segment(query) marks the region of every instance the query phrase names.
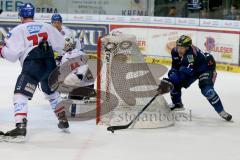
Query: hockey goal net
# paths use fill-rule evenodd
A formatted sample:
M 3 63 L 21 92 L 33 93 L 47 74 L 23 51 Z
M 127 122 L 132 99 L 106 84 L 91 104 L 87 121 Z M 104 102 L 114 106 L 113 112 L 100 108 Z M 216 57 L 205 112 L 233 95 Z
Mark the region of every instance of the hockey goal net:
M 144 57 L 139 50 L 137 45 L 136 36 L 122 34 L 117 36 L 109 35 L 99 39 L 97 53 L 97 82 L 96 86 L 97 92 L 96 118 L 97 124 L 101 124 L 110 126 L 115 125 L 123 125 L 129 123 L 156 93 L 157 83 L 154 79 L 152 74 L 149 69 L 148 64 L 145 64 Z M 143 113 L 131 127 L 134 128 L 156 128 L 169 126 L 173 124 L 173 115 L 168 106 L 163 96 L 158 96 L 155 100 Z

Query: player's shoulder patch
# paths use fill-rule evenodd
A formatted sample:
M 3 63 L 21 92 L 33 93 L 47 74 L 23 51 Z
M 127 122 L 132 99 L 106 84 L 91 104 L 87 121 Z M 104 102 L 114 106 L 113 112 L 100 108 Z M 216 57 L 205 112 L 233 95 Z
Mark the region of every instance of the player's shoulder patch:
M 32 24 L 34 25 L 29 25 L 28 24 L 27 29 L 30 34 L 37 33 L 40 31 L 43 26 L 44 25 L 38 24 Z
M 12 35 L 12 33 L 10 31 L 8 34 L 7 32 L 6 38 L 9 39 Z

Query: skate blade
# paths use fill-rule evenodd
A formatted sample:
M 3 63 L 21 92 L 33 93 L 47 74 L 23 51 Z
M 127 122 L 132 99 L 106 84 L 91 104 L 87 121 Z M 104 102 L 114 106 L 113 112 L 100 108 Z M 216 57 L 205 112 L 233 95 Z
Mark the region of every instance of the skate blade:
M 184 106 L 183 108 L 177 108 L 171 111 L 184 111 L 185 110 Z
M 62 132 L 67 133 L 69 134 L 70 132 L 69 128 L 62 128 L 62 130 L 61 128 Z
M 25 136 L 21 136 L 13 137 L 6 136 L 3 138 L 5 142 L 16 143 L 21 143 L 25 142 Z

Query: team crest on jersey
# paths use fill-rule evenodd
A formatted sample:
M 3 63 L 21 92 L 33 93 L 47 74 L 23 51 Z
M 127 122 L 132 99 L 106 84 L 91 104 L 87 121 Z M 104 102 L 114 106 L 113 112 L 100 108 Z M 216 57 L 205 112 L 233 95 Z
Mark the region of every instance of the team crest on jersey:
M 189 63 L 193 63 L 194 62 L 194 58 L 193 55 L 187 55 L 187 58 Z
M 28 28 L 27 29 L 30 34 L 37 33 L 41 30 L 42 26 L 43 25 L 30 25 L 26 27 Z

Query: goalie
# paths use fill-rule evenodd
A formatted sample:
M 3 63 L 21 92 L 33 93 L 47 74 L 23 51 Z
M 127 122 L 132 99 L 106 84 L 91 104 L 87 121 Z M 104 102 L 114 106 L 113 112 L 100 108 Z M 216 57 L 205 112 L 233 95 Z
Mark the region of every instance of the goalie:
M 199 81 L 199 88 L 201 89 L 201 93 L 206 97 L 209 102 L 220 116 L 227 121 L 230 121 L 232 118 L 232 116 L 224 110 L 224 108 L 220 99 L 214 88 L 214 84 L 216 77 L 216 64 L 214 59 L 212 55 L 208 53 L 204 53 L 198 48 L 192 45 L 192 39 L 188 36 L 182 35 L 176 42 L 176 47 L 172 49 L 171 56 L 172 54 L 172 66 L 168 74 L 169 81 L 174 85 L 174 89 L 170 92 L 173 105 L 172 110 L 178 110 L 183 109 L 183 106 L 181 98 L 181 88 L 187 88 L 194 82 L 198 79 Z
M 65 78 L 64 83 L 64 84 L 68 86 L 72 86 L 88 88 L 93 89 L 94 87 L 94 79 L 87 63 L 87 56 L 83 51 L 78 48 L 76 48 L 76 41 L 74 37 L 70 35 L 71 36 L 65 36 L 65 46 L 64 50 L 65 52 L 61 60 L 60 65 L 72 59 L 80 56 L 81 58 L 81 62 L 72 64 L 73 68 L 74 68 L 72 72 Z M 70 92 L 67 98 L 75 101 L 79 101 L 80 104 L 88 103 L 89 102 L 90 104 L 90 98 L 75 94 Z M 71 116 L 74 117 L 76 113 L 76 109 L 77 105 L 78 104 L 74 103 L 70 106 L 71 112 Z

